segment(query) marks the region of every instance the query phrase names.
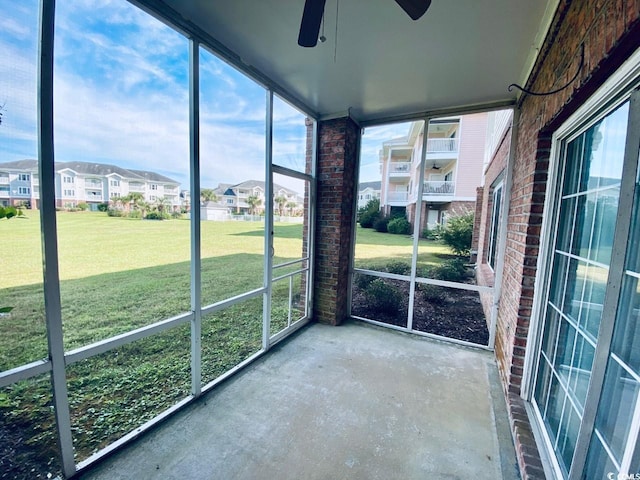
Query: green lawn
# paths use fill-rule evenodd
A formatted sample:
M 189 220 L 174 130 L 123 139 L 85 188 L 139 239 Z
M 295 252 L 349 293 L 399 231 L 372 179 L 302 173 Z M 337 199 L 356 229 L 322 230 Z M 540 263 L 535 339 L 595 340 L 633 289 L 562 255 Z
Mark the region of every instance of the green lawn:
M 65 350 L 77 348 L 190 310 L 190 224 L 188 220 L 154 221 L 109 217 L 105 214 L 85 212 L 71 213 L 59 212 L 57 216 L 61 299 Z M 70 366 L 67 371 L 73 435 L 78 461 L 85 458 L 190 394 L 190 337 L 188 324 Z M 11 368 L 48 356 L 45 330 L 39 214 L 29 211 L 27 217 L 0 221 L 0 228 L 4 257 L 0 285 L 0 306 L 14 306 L 10 316 L 0 318 L 0 370 Z M 206 305 L 263 286 L 264 224 L 259 222 L 202 222 L 202 303 Z M 211 381 L 261 348 L 262 322 L 262 298 L 258 297 L 202 319 L 202 381 Z M 0 390 L 0 430 L 21 432 L 28 455 L 42 456 L 41 464 L 48 462 L 55 442 L 48 376 L 44 375 Z M 358 228 L 355 266 L 379 269 L 391 260 L 411 260 L 412 246 L 411 237 L 386 234 Z M 302 257 L 302 224 L 275 224 L 274 229 L 274 264 Z M 287 325 L 289 280 L 275 283 L 272 304 L 272 334 Z M 419 263 L 436 264 L 448 250 L 437 243 L 421 241 Z M 301 274 L 294 277 L 294 300 L 299 300 L 304 283 Z M 274 277 L 301 267 L 296 265 L 274 271 Z M 295 310 L 293 322 L 303 314 Z

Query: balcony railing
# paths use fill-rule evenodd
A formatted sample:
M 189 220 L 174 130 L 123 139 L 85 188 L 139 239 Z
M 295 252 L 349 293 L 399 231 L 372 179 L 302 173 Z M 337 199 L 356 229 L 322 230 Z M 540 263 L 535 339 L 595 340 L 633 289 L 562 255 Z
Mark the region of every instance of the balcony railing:
M 101 181 L 85 181 L 85 187 L 90 188 L 102 188 L 103 184 Z
M 0 184 L 9 184 L 10 182 L 9 177 L 3 176 L 4 177 L 0 177 Z
M 145 190 L 144 185 L 129 185 L 129 191 L 132 192 L 141 192 L 141 193 L 145 192 Z
M 455 193 L 455 183 L 452 181 L 424 181 L 423 196 L 436 196 L 440 195 L 451 196 Z
M 408 192 L 389 192 L 387 195 L 387 202 L 390 203 L 404 203 L 408 202 Z
M 458 151 L 458 144 L 459 146 L 458 138 L 431 138 L 427 140 L 427 153 L 454 153 Z
M 392 162 L 390 163 L 389 164 L 389 173 L 392 174 L 407 174 L 407 176 L 410 172 L 411 163 L 409 162 Z

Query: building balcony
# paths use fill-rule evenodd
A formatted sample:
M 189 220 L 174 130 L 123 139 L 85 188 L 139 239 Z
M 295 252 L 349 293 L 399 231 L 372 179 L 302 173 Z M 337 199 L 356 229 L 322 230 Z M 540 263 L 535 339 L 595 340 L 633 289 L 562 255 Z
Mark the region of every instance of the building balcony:
M 0 177 L 0 185 L 7 185 L 11 182 L 10 181 L 9 177 L 5 176 L 1 176 L 3 177 Z
M 410 176 L 411 166 L 411 162 L 390 162 L 389 165 L 389 176 L 399 176 L 406 177 Z
M 386 196 L 386 203 L 394 206 L 401 205 L 407 205 L 409 198 L 409 193 L 405 191 L 403 192 L 388 192 Z
M 10 197 L 10 193 L 9 189 L 0 189 L 0 197 Z
M 243 478 L 252 479 L 359 478 L 416 479 L 460 478 L 513 480 L 517 478 L 515 454 L 497 368 L 492 354 L 401 334 L 352 322 L 338 328 L 317 324 L 309 326 L 230 379 L 220 388 L 161 424 L 130 446 L 113 455 L 83 476 L 87 480 L 113 479 L 116 475 L 131 478 Z
M 427 138 L 427 154 L 436 153 L 457 153 L 459 145 L 459 138 Z
M 145 188 L 144 186 L 140 186 L 134 185 L 135 186 L 130 185 L 128 190 L 131 192 L 143 193 L 145 192 Z
M 90 191 L 86 191 L 85 194 L 85 199 L 88 201 L 102 201 L 103 197 L 102 193 L 100 192 Z
M 435 202 L 445 202 L 452 201 L 455 194 L 455 182 L 451 181 L 425 181 L 423 189 L 423 199 Z

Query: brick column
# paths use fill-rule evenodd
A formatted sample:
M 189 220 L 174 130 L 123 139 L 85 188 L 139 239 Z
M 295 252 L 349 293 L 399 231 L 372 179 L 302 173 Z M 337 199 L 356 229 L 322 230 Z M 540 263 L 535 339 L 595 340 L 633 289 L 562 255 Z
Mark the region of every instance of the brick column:
M 322 323 L 338 325 L 344 321 L 347 315 L 349 274 L 352 234 L 355 225 L 354 216 L 354 197 L 356 193 L 355 176 L 358 156 L 359 136 L 359 127 L 349 117 L 320 122 L 318 129 L 318 151 L 316 213 L 314 307 L 315 319 Z

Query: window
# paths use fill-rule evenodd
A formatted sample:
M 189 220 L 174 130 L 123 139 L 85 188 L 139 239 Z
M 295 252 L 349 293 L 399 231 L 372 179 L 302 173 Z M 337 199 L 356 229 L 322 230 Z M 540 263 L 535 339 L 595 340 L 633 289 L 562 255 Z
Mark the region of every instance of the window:
M 113 187 L 119 187 L 120 185 L 120 181 L 115 179 L 111 179 L 110 182 L 110 186 Z
M 156 201 L 157 199 L 158 198 L 154 195 L 150 195 L 149 198 L 150 201 Z
M 227 199 L 226 203 L 232 205 L 234 203 L 233 199 Z
M 640 131 L 628 128 L 628 120 L 639 103 L 629 102 L 628 93 L 592 119 L 577 120 L 562 129 L 555 142 L 558 154 L 557 181 L 551 218 L 555 219 L 549 239 L 548 273 L 543 283 L 547 289 L 537 302 L 542 318 L 540 346 L 536 353 L 537 362 L 532 401 L 538 421 L 545 435 L 545 444 L 554 461 L 557 475 L 566 478 L 607 478 L 607 473 L 629 475 L 640 471 L 638 432 L 640 417 L 640 335 L 638 310 L 640 306 L 640 266 L 638 246 L 640 239 L 640 188 L 636 179 L 639 169 L 637 152 L 625 155 L 625 146 L 637 142 Z M 597 361 L 606 371 L 593 369 Z M 611 253 L 626 251 L 626 256 Z
M 156 190 L 158 189 L 158 185 L 156 184 L 151 184 L 150 187 L 151 190 Z
M 68 176 L 63 176 L 63 183 L 69 184 L 73 184 L 74 182 L 74 177 Z
M 30 188 L 28 187 L 18 187 L 18 193 L 21 195 L 29 195 L 30 193 Z
M 115 192 L 111 194 L 111 198 L 120 198 L 121 194 L 119 192 Z
M 28 182 L 30 181 L 30 174 L 20 174 L 19 173 L 18 178 L 19 181 Z
M 75 196 L 75 191 L 71 189 L 65 189 L 63 193 L 63 195 L 67 197 L 71 197 Z
M 491 220 L 489 241 L 487 255 L 487 262 L 491 268 L 495 270 L 496 254 L 498 247 L 498 241 L 501 218 L 501 208 L 503 187 L 503 183 L 501 182 L 494 187 L 492 197 L 492 205 Z

